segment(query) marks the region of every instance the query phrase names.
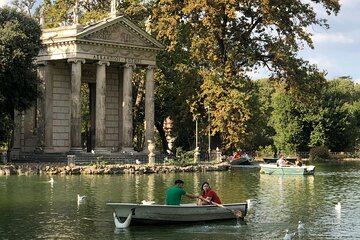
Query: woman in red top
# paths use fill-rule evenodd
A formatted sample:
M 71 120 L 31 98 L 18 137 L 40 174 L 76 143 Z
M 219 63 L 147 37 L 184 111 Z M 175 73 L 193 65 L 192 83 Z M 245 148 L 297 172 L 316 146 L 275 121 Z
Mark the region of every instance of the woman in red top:
M 207 200 L 207 201 L 200 199 L 199 199 L 197 204 L 200 205 L 207 205 L 212 203 L 210 202 L 214 202 L 220 204 L 221 204 L 221 200 L 220 199 L 216 193 L 216 192 L 211 189 L 209 184 L 208 182 L 204 182 L 202 185 L 201 190 L 201 197 Z

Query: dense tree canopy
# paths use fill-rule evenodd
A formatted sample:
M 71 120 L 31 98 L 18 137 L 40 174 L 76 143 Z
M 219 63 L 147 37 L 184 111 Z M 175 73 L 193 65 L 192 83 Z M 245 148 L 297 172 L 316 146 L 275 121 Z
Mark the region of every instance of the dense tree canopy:
M 5 142 L 9 140 L 9 136 L 11 132 L 14 114 L 14 110 L 22 111 L 30 107 L 35 101 L 37 97 L 37 78 L 34 64 L 34 60 L 38 53 L 41 45 L 40 38 L 41 31 L 37 22 L 33 19 L 11 8 L 0 8 L 0 110 L 0 142 Z
M 328 81 L 317 98 L 311 105 L 297 100 L 295 97 L 285 93 L 283 89 L 278 88 L 271 99 L 273 109 L 268 123 L 274 128 L 275 132 L 273 136 L 275 146 L 277 151 L 289 154 L 301 151 L 309 151 L 310 148 L 323 145 L 334 151 L 350 151 L 355 149 L 359 143 L 359 127 L 358 116 L 359 109 L 356 86 L 352 80 L 347 78 L 339 78 Z
M 324 144 L 335 150 L 353 149 L 359 142 L 359 87 L 346 77 L 329 82 L 325 82 L 325 74 L 297 55 L 305 45 L 313 47 L 309 28 L 315 25 L 328 28 L 327 21 L 316 14 L 315 9 L 321 6 L 328 15 L 338 13 L 340 5 L 338 0 L 311 0 L 307 1 L 295 0 L 216 0 L 212 1 L 194 0 L 185 1 L 171 0 L 160 0 L 148 1 L 134 0 L 119 2 L 118 10 L 140 26 L 148 31 L 166 46 L 166 50 L 158 56 L 158 68 L 156 72 L 156 117 L 155 122 L 164 150 L 168 148 L 163 127 L 164 120 L 169 117 L 173 120 L 172 135 L 176 137 L 175 145 L 191 150 L 194 146 L 195 117 L 199 120 L 200 135 L 204 135 L 210 130 L 213 137 L 213 144 L 228 150 L 256 150 L 262 146 L 272 145 L 279 151 L 291 152 L 296 151 L 305 151 L 312 147 Z M 60 24 L 71 24 L 71 15 L 75 0 L 44 0 L 42 7 L 45 19 L 45 26 L 54 27 Z M 141 149 L 143 142 L 143 79 L 138 71 L 133 82 L 134 90 L 135 132 L 135 147 Z M 80 20 L 82 24 L 105 17 L 110 9 L 110 0 L 79 2 Z M 270 78 L 255 82 L 250 80 L 252 73 L 264 68 L 272 73 Z M 351 127 L 356 127 L 356 131 L 350 131 Z M 207 145 L 200 148 L 207 149 Z M 211 120 L 207 119 L 210 114 Z
M 200 80 L 200 93 L 193 99 L 192 110 L 194 115 L 205 115 L 204 108 L 208 106 L 212 115 L 211 128 L 213 134 L 220 133 L 224 146 L 239 149 L 244 148 L 249 132 L 248 124 L 252 117 L 251 104 L 252 86 L 249 79 L 250 73 L 261 68 L 266 68 L 273 73 L 272 78 L 273 83 L 285 86 L 285 90 L 298 98 L 307 99 L 309 94 L 316 95 L 325 83 L 323 73 L 319 73 L 316 67 L 297 57 L 298 50 L 305 44 L 312 46 L 311 34 L 307 31 L 309 26 L 318 25 L 324 27 L 328 27 L 325 19 L 318 18 L 314 10 L 315 4 L 322 5 L 328 14 L 337 14 L 340 6 L 338 1 L 329 0 L 304 2 L 299 0 L 277 1 L 259 0 L 255 1 L 241 0 L 226 0 L 206 1 L 192 0 L 188 1 L 166 0 L 154 1 L 151 18 L 151 29 L 158 39 L 165 43 L 169 55 L 179 54 L 189 56 L 188 62 L 191 67 L 196 69 L 197 76 Z M 177 62 L 172 64 L 176 68 Z

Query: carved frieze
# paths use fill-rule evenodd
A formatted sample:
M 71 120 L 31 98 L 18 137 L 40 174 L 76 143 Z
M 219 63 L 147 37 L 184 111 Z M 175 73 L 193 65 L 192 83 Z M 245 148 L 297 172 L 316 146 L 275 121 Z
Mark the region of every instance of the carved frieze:
M 124 49 L 119 46 L 105 45 L 100 44 L 96 45 L 92 44 L 86 44 L 86 42 L 66 42 L 64 43 L 60 43 L 47 45 L 42 48 L 39 54 L 40 60 L 57 59 L 77 58 L 81 58 L 95 60 L 103 60 L 113 62 L 126 62 L 131 63 L 142 64 L 142 61 L 156 61 L 156 52 L 139 49 Z
M 95 46 L 83 44 L 78 44 L 78 53 L 86 54 L 89 55 L 89 58 L 99 60 L 106 60 L 118 62 L 129 62 L 125 59 L 136 59 L 132 61 L 139 63 L 143 60 L 149 60 L 154 61 L 156 58 L 156 52 L 146 51 L 139 49 L 125 49 L 115 46 L 100 45 L 95 47 Z
M 119 23 L 113 25 L 111 25 L 98 31 L 88 35 L 83 38 L 87 39 L 92 40 L 90 39 L 97 40 L 108 41 L 116 43 L 121 43 L 134 45 L 143 46 L 150 46 L 152 45 L 147 43 L 147 42 L 140 38 L 140 36 L 133 32 L 132 32 L 125 27 Z

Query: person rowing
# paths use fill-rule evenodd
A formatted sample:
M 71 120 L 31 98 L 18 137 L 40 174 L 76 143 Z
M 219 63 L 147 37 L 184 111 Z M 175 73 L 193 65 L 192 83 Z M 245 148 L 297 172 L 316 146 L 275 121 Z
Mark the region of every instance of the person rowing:
M 204 182 L 201 187 L 201 197 L 203 198 L 199 198 L 197 204 L 200 205 L 206 205 L 213 204 L 210 202 L 214 202 L 220 204 L 221 204 L 221 200 L 220 199 L 216 193 L 216 192 L 212 190 L 208 182 Z
M 180 205 L 181 201 L 181 197 L 184 195 L 191 198 L 199 198 L 199 196 L 189 193 L 187 193 L 184 189 L 184 181 L 178 179 L 178 180 L 175 181 L 174 186 L 170 187 L 166 192 L 166 205 Z
M 286 165 L 287 163 L 288 165 L 288 161 L 285 160 L 284 155 L 281 154 L 279 159 L 278 159 L 276 163 L 278 167 L 285 167 Z

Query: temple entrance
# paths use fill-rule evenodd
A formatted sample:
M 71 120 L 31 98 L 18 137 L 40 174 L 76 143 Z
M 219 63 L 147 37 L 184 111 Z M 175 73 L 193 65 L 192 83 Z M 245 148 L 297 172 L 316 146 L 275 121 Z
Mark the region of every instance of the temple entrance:
M 95 147 L 95 106 L 96 98 L 95 100 L 96 83 L 82 83 L 81 90 L 82 99 L 81 120 L 81 128 L 82 143 L 83 149 L 87 152 L 91 152 Z

